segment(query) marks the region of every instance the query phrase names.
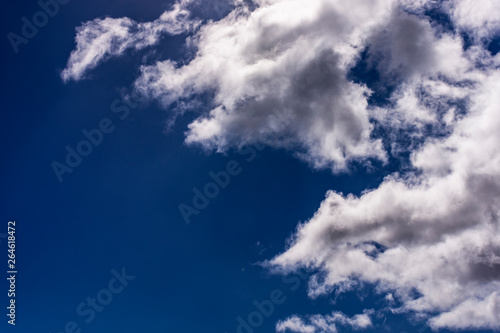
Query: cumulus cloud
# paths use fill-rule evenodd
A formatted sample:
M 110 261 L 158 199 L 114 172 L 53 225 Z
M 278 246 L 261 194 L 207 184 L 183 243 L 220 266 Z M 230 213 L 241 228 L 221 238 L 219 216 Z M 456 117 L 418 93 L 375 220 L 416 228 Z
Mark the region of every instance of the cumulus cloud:
M 252 11 L 247 7 L 240 7 L 222 20 L 202 27 L 199 33 L 191 40 L 197 47 L 196 57 L 186 65 L 179 65 L 170 60 L 142 67 L 142 75 L 135 83 L 136 89 L 146 95 L 160 100 L 164 107 L 208 91 L 214 94 L 212 110 L 189 125 L 186 142 L 200 144 L 207 148 L 223 151 L 231 147 L 261 142 L 274 147 L 295 149 L 296 153 L 316 167 L 330 167 L 335 170 L 345 170 L 350 161 L 371 158 L 384 161 L 386 157 L 379 140 L 370 138 L 372 128 L 367 102 L 370 92 L 366 87 L 347 80 L 346 74 L 371 30 L 387 17 L 392 7 L 391 1 L 354 1 L 347 3 L 324 0 L 305 3 L 299 0 L 281 1 L 259 1 L 259 7 Z M 287 119 L 287 123 L 275 124 L 276 111 Z
M 277 323 L 276 328 L 276 332 L 316 333 L 317 332 L 334 333 L 338 332 L 337 325 L 346 326 L 350 327 L 355 330 L 365 329 L 373 325 L 370 316 L 374 311 L 365 311 L 365 313 L 356 315 L 351 318 L 340 312 L 334 312 L 330 315 L 316 315 L 308 316 L 306 320 L 296 315 L 290 317 Z
M 176 3 L 171 10 L 164 13 L 156 20 L 152 22 L 138 23 L 128 18 L 112 18 L 96 19 L 85 23 L 76 29 L 77 33 L 76 38 L 76 48 L 71 54 L 66 67 L 62 72 L 61 76 L 64 81 L 74 80 L 77 81 L 83 78 L 88 71 L 94 68 L 103 61 L 111 57 L 122 55 L 124 51 L 130 48 L 134 48 L 138 50 L 158 43 L 162 35 L 166 34 L 175 35 L 190 31 L 200 23 L 189 18 L 189 12 L 185 7 L 189 1 L 184 1 L 181 3 Z
M 133 88 L 175 114 L 193 110 L 199 112 L 186 131 L 186 142 L 219 151 L 256 143 L 287 149 L 316 168 L 330 168 L 335 172 L 349 171 L 352 162 L 368 163 L 406 156 L 408 167 L 387 177 L 377 188 L 357 196 L 330 191 L 313 217 L 298 227 L 285 251 L 268 262 L 275 269 L 287 272 L 304 266 L 320 271 L 309 280 L 309 297 L 354 289 L 360 282 L 375 285 L 378 292 L 387 294 L 387 309 L 394 312 L 416 314 L 435 329 L 500 328 L 500 130 L 500 55 L 492 56 L 485 47 L 500 27 L 497 2 L 486 0 L 429 1 L 385 0 L 376 1 L 294 0 L 256 0 L 251 6 L 243 2 L 221 20 L 204 22 L 197 30 L 181 7 L 175 7 L 168 18 L 138 24 L 126 18 L 95 20 L 79 29 L 76 48 L 63 75 L 64 79 L 79 79 L 100 61 L 132 47 L 139 48 L 157 43 L 162 33 L 193 32 L 186 42 L 193 52 L 191 57 L 178 62 L 168 59 L 142 67 Z M 277 331 L 314 332 L 334 332 L 339 324 L 362 329 L 372 324 L 367 313 L 350 319 L 337 313 L 327 316 L 294 316 L 278 323 Z M 442 29 L 428 13 L 437 9 L 451 20 L 451 29 Z M 377 86 L 387 87 L 387 103 L 373 105 L 369 98 L 377 93 Z M 354 82 L 352 75 L 355 67 L 363 62 L 372 71 Z M 468 46 L 463 40 L 463 31 L 473 36 Z
M 500 33 L 500 2 L 493 0 L 459 0 L 457 1 L 450 1 L 446 4 L 454 21 L 458 27 L 471 33 L 476 39 L 487 38 Z
M 401 75 L 407 80 L 418 79 L 422 76 L 430 76 L 438 74 L 455 77 L 465 71 L 468 65 L 462 54 L 461 37 L 443 33 L 438 36 L 433 29 L 429 20 L 413 15 L 407 14 L 401 9 L 394 12 L 390 20 L 371 36 L 368 43 L 371 56 L 369 61 L 377 64 L 377 68 L 382 75 L 388 76 Z
M 500 121 L 498 115 L 500 111 L 500 70 L 485 75 L 470 94 L 469 114 L 455 122 L 453 133 L 446 138 L 430 140 L 412 155 L 412 163 L 421 173 L 403 176 L 391 175 L 376 189 L 357 197 L 331 191 L 312 219 L 299 227 L 288 250 L 273 259 L 272 264 L 285 269 L 301 266 L 320 268 L 326 275 L 311 280 L 309 293 L 313 297 L 330 292 L 336 288 L 353 288 L 352 282 L 361 281 L 375 284 L 380 292 L 393 292 L 404 305 L 398 310 L 430 315 L 430 325 L 436 328 L 500 328 L 500 319 L 498 291 L 500 287 L 500 147 Z

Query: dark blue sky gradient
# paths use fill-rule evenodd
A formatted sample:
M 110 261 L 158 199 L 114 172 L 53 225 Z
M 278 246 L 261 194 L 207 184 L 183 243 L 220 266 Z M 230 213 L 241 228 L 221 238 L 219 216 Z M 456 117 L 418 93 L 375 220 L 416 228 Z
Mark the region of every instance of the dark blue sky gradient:
M 111 103 L 130 87 L 142 58 L 147 54 L 153 62 L 149 49 L 107 62 L 91 72 L 91 79 L 64 84 L 58 76 L 74 47 L 74 30 L 81 22 L 108 15 L 114 17 L 126 16 L 139 21 L 154 20 L 170 5 L 165 1 L 113 1 L 95 2 L 71 1 L 15 55 L 6 36 L 10 31 L 20 34 L 22 16 L 29 17 L 40 9 L 35 1 L 9 2 L 0 15 L 3 37 L 3 107 L 1 127 L 2 162 L 0 166 L 1 210 L 0 232 L 5 232 L 8 219 L 17 220 L 17 326 L 13 328 L 6 324 L 5 314 L 1 312 L 0 332 L 63 332 L 66 322 L 76 321 L 83 332 L 236 332 L 238 315 L 246 318 L 255 308 L 252 302 L 266 300 L 273 289 L 280 288 L 288 299 L 254 332 L 273 332 L 277 321 L 293 314 L 329 313 L 334 310 L 353 315 L 368 307 L 379 307 L 383 304 L 370 286 L 338 298 L 322 297 L 313 301 L 306 297 L 306 282 L 301 280 L 299 290 L 291 291 L 290 286 L 255 263 L 269 259 L 284 249 L 286 240 L 298 223 L 311 217 L 329 189 L 357 194 L 367 188 L 375 188 L 394 166 L 379 167 L 370 174 L 361 168 L 352 174 L 333 176 L 329 170 L 315 171 L 283 150 L 264 149 L 254 161 L 248 163 L 243 156 L 233 151 L 225 155 L 207 153 L 196 147 L 188 147 L 183 143 L 185 127 L 196 115 L 191 113 L 180 117 L 170 131 L 164 132 L 168 114 L 154 103 L 132 110 L 129 117 L 122 121 L 110 108 Z M 193 187 L 202 188 L 210 179 L 209 172 L 223 170 L 232 158 L 240 163 L 242 170 L 216 198 L 186 226 L 178 209 L 180 202 L 190 204 Z M 111 119 L 115 128 L 71 174 L 65 174 L 61 184 L 50 167 L 53 161 L 64 162 L 66 145 L 73 147 L 84 138 L 81 131 L 96 128 L 103 118 Z M 107 286 L 113 269 L 122 269 L 137 277 L 88 325 L 75 311 L 78 304 Z M 389 316 L 376 319 L 377 326 L 368 332 L 416 332 L 422 325 L 409 323 L 406 317 Z M 182 54 L 183 36 L 165 38 L 156 57 L 178 59 Z M 5 310 L 7 297 L 1 296 L 0 307 Z M 0 294 L 4 296 L 7 285 L 3 278 Z M 6 253 L 6 241 L 0 243 L 1 253 Z M 364 304 L 357 295 L 365 295 Z

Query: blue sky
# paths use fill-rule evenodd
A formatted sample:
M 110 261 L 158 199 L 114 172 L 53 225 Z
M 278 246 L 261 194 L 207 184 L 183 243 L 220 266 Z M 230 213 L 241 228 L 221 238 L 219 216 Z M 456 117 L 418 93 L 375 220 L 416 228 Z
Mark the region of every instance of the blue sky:
M 500 7 L 493 1 L 354 1 L 349 7 L 342 2 L 319 0 L 306 4 L 294 1 L 134 1 L 74 2 L 63 3 L 25 43 L 11 43 L 9 32 L 23 37 L 23 16 L 30 22 L 42 8 L 35 0 L 9 4 L 2 18 L 4 65 L 1 184 L 1 208 L 5 234 L 8 220 L 16 220 L 17 292 L 16 328 L 2 320 L 1 332 L 240 332 L 425 332 L 438 331 L 491 332 L 500 328 L 499 152 L 498 147 Z M 214 184 L 213 176 L 229 169 L 236 171 L 204 208 L 194 207 L 193 196 Z M 83 152 L 73 166 L 67 164 L 68 149 Z M 198 212 L 185 219 L 178 206 L 182 204 Z M 92 297 L 105 302 L 90 311 Z M 0 234 L 0 248 L 7 253 L 7 242 Z M 98 143 L 86 144 L 86 132 Z

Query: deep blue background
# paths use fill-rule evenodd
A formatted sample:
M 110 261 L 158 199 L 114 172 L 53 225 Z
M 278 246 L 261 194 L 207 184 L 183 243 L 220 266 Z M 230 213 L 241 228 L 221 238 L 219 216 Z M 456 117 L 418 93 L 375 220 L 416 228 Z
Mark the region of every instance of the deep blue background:
M 165 132 L 166 112 L 153 103 L 135 110 L 123 121 L 110 111 L 110 105 L 134 80 L 140 60 L 149 50 L 112 60 L 92 71 L 90 80 L 65 84 L 58 77 L 74 47 L 75 28 L 82 22 L 107 15 L 114 17 L 127 16 L 139 21 L 154 20 L 170 5 L 166 1 L 110 0 L 99 2 L 72 1 L 61 7 L 58 14 L 15 55 L 6 36 L 8 32 L 20 33 L 22 16 L 30 17 L 40 9 L 35 0 L 5 3 L 1 16 L 3 66 L 1 138 L 2 162 L 0 166 L 1 208 L 0 232 L 6 232 L 8 219 L 17 221 L 17 324 L 15 329 L 6 323 L 7 282 L 0 283 L 0 332 L 62 332 L 67 321 L 76 321 L 85 332 L 236 332 L 236 316 L 246 317 L 254 308 L 251 301 L 267 299 L 274 288 L 284 290 L 287 300 L 254 332 L 273 332 L 277 321 L 295 313 L 304 314 L 327 313 L 337 309 L 353 316 L 364 308 L 382 306 L 370 287 L 338 298 L 335 305 L 332 297 L 323 297 L 311 302 L 306 295 L 306 282 L 302 281 L 299 290 L 291 291 L 290 286 L 255 263 L 271 258 L 284 249 L 286 240 L 298 223 L 311 217 L 329 189 L 358 194 L 367 187 L 375 187 L 391 167 L 367 175 L 362 171 L 349 175 L 334 176 L 328 171 L 313 171 L 304 163 L 281 151 L 266 149 L 251 163 L 246 162 L 244 156 L 232 152 L 227 155 L 209 154 L 183 143 L 185 127 L 195 115 L 186 113 L 169 132 Z M 243 170 L 188 226 L 177 209 L 180 202 L 190 203 L 193 187 L 202 188 L 210 179 L 207 173 L 222 170 L 230 159 L 239 160 Z M 104 137 L 103 143 L 60 183 L 52 170 L 51 162 L 64 162 L 66 144 L 74 147 L 83 137 L 81 130 L 95 128 L 104 117 L 111 118 L 117 129 Z M 88 325 L 74 311 L 78 304 L 107 286 L 113 269 L 122 269 L 137 277 Z M 376 318 L 377 326 L 368 331 L 415 332 L 419 327 L 400 317 Z M 183 36 L 164 38 L 159 58 L 177 58 L 181 55 Z M 1 272 L 6 273 L 6 241 L 1 242 Z M 363 304 L 358 297 L 365 295 Z

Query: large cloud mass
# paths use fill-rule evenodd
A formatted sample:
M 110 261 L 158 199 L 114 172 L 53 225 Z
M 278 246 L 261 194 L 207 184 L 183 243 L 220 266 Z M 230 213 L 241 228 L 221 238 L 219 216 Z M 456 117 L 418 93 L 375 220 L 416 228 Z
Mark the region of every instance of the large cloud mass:
M 365 281 L 378 285 L 380 292 L 394 292 L 403 303 L 402 310 L 426 313 L 441 313 L 430 320 L 433 327 L 465 328 L 470 327 L 500 328 L 500 225 L 498 220 L 500 203 L 500 96 L 500 72 L 485 78 L 471 97 L 469 115 L 457 121 L 452 134 L 445 139 L 429 141 L 412 155 L 413 164 L 423 172 L 416 176 L 389 176 L 378 188 L 359 197 L 347 196 L 331 191 L 313 218 L 299 228 L 289 249 L 284 253 L 273 259 L 272 264 L 291 269 L 297 266 L 317 267 L 327 273 L 323 279 L 313 280 L 310 286 L 310 296 L 316 296 L 340 287 L 350 287 L 352 281 Z M 418 297 L 413 296 L 416 289 Z
M 214 92 L 214 109 L 191 124 L 187 136 L 187 143 L 199 143 L 206 147 L 221 150 L 258 141 L 277 147 L 296 148 L 298 154 L 316 166 L 330 166 L 335 169 L 345 169 L 349 160 L 371 157 L 386 160 L 379 141 L 370 139 L 371 127 L 366 99 L 369 92 L 365 87 L 346 79 L 346 73 L 370 31 L 389 15 L 391 2 L 353 1 L 349 4 L 329 1 L 317 1 L 306 3 L 300 0 L 264 2 L 252 12 L 245 8 L 238 9 L 219 22 L 205 25 L 193 39 L 198 51 L 195 58 L 186 65 L 180 66 L 169 60 L 142 68 L 142 76 L 136 81 L 136 88 L 145 94 L 158 99 L 166 106 L 209 90 Z M 276 111 L 287 121 L 276 123 Z M 349 6 L 356 6 L 358 10 L 350 11 Z
M 386 178 L 379 187 L 357 196 L 330 191 L 314 216 L 296 229 L 287 249 L 268 263 L 275 269 L 289 271 L 303 266 L 320 271 L 309 282 L 310 297 L 349 290 L 364 282 L 375 285 L 378 292 L 392 295 L 386 307 L 392 311 L 415 314 L 435 329 L 500 328 L 500 57 L 487 50 L 488 43 L 500 33 L 500 5 L 494 0 L 414 1 L 257 0 L 252 5 L 240 1 L 234 10 L 222 20 L 204 22 L 198 29 L 195 18 L 178 21 L 183 7 L 175 7 L 166 26 L 164 16 L 155 22 L 137 24 L 128 19 L 105 19 L 87 23 L 78 30 L 77 45 L 63 74 L 64 79 L 81 79 L 84 73 L 108 56 L 123 54 L 123 49 L 155 44 L 164 29 L 171 34 L 194 30 L 187 43 L 195 55 L 182 63 L 168 59 L 141 67 L 141 74 L 133 86 L 137 92 L 156 100 L 172 113 L 183 113 L 202 102 L 209 107 L 188 126 L 185 142 L 220 151 L 258 142 L 273 147 L 287 149 L 316 168 L 329 168 L 336 172 L 349 171 L 353 162 L 369 165 L 376 160 L 381 167 L 390 159 L 406 158 L 407 168 Z M 277 331 L 320 332 L 342 320 L 352 326 L 358 322 L 345 317 L 316 315 L 305 321 L 298 315 L 279 322 Z M 368 327 L 372 323 L 366 315 L 360 315 L 358 328 Z

